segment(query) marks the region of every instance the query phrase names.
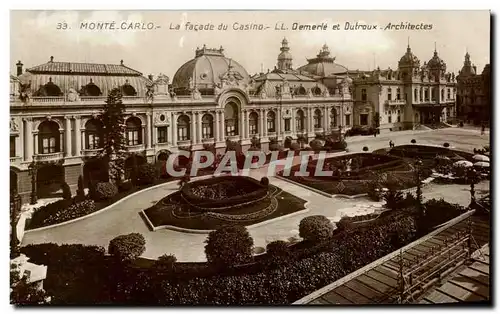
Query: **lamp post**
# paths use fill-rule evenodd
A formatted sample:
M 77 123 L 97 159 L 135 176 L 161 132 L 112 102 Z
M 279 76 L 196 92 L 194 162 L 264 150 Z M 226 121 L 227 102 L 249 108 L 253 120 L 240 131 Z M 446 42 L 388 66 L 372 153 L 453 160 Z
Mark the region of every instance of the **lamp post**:
M 472 167 L 470 167 L 468 173 L 468 178 L 470 182 L 470 188 L 471 202 L 470 206 L 474 205 L 476 203 L 475 194 L 475 185 L 477 178 L 477 174 L 476 170 Z
M 417 159 L 416 163 L 415 161 L 417 187 L 416 194 L 418 204 L 418 208 L 422 216 L 426 215 L 425 214 L 425 212 L 423 209 L 423 203 L 421 187 L 420 173 L 422 164 L 423 164 L 421 160 L 419 159 Z
M 10 200 L 10 211 L 11 231 L 10 254 L 11 259 L 16 258 L 19 254 L 19 241 L 17 237 L 17 223 L 19 219 L 20 212 L 21 206 L 21 198 L 16 189 L 15 191 L 11 191 Z
M 37 203 L 37 193 L 36 180 L 38 168 L 36 163 L 34 162 L 33 162 L 29 164 L 28 168 L 28 172 L 31 178 L 31 185 L 32 185 L 31 189 L 30 200 L 30 204 L 33 205 Z

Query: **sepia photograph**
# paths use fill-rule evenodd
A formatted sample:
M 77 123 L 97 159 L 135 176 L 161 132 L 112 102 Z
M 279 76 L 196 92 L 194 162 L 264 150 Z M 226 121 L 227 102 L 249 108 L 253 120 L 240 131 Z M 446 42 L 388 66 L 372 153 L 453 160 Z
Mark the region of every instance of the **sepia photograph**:
M 356 11 L 178 10 L 88 11 L 10 10 L 9 54 L 10 94 L 10 303 L 15 306 L 102 305 L 176 306 L 181 305 L 275 305 L 324 307 L 405 304 L 425 308 L 435 304 L 492 306 L 490 267 L 491 220 L 490 216 L 492 96 L 491 77 L 492 14 L 489 10 L 463 11 Z

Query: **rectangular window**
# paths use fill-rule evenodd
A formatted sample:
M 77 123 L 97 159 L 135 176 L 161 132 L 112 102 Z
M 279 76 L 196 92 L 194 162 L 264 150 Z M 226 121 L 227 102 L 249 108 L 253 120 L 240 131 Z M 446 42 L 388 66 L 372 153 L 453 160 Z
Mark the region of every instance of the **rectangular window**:
M 130 130 L 128 131 L 127 132 L 127 145 L 130 146 L 139 145 L 139 131 L 137 130 Z
M 360 114 L 360 125 L 364 126 L 368 125 L 368 114 Z
M 184 141 L 189 140 L 188 131 L 188 127 L 186 126 L 179 126 L 178 129 L 178 141 Z
M 15 141 L 16 137 L 14 136 L 10 136 L 10 157 L 16 157 L 16 148 Z
M 361 97 L 362 101 L 366 101 L 367 99 L 367 93 L 366 89 L 362 89 L 361 92 Z
M 447 98 L 448 100 L 451 99 L 451 93 L 449 87 L 447 90 Z
M 289 132 L 291 128 L 290 125 L 291 125 L 290 120 L 289 118 L 284 120 L 284 124 L 285 132 Z
M 236 129 L 234 125 L 226 125 L 226 135 L 228 136 L 232 136 L 236 135 Z
M 350 114 L 346 114 L 345 116 L 346 126 L 350 126 L 351 122 L 350 124 Z
M 314 128 L 321 128 L 321 118 L 317 116 L 314 116 Z
M 55 137 L 46 137 L 42 139 L 42 154 L 56 153 L 56 141 Z
M 298 132 L 302 132 L 304 128 L 303 125 L 302 121 L 303 122 L 301 119 L 296 119 L 296 131 Z
M 88 136 L 88 138 L 87 149 L 91 149 L 89 150 L 95 149 L 99 149 L 100 139 L 99 135 L 98 134 L 90 133 Z
M 204 123 L 202 126 L 202 138 L 205 139 L 213 138 L 212 129 L 210 123 Z
M 158 127 L 157 130 L 157 139 L 158 143 L 167 143 L 168 141 L 168 127 Z
M 388 101 L 392 101 L 392 91 L 389 87 L 388 92 L 388 93 L 387 97 Z
M 253 120 L 250 120 L 249 123 L 249 130 L 250 134 L 257 134 L 258 130 L 257 132 L 257 121 Z
M 398 87 L 397 92 L 396 100 L 397 98 L 397 100 L 401 100 L 401 97 L 400 90 Z
M 401 117 L 399 114 L 397 117 L 397 122 L 401 122 Z
M 388 123 L 392 123 L 392 115 L 389 115 L 388 118 Z
M 267 122 L 267 126 L 268 132 L 275 132 L 275 125 L 274 120 L 268 120 Z

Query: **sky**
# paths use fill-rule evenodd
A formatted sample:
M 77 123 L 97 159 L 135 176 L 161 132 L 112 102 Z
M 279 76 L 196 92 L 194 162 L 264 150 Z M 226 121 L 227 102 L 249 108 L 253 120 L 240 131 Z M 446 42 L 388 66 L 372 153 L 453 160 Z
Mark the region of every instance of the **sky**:
M 326 42 L 337 62 L 352 70 L 372 70 L 376 67 L 396 69 L 400 58 L 405 54 L 408 43 L 422 63 L 432 58 L 435 47 L 447 66 L 447 71 L 458 73 L 463 64 L 464 56 L 467 50 L 479 73 L 490 60 L 490 11 L 485 11 L 11 11 L 10 70 L 15 75 L 15 63 L 20 59 L 26 68 L 49 62 L 51 55 L 57 61 L 119 64 L 122 59 L 125 65 L 141 72 L 145 75 L 162 73 L 172 78 L 179 67 L 194 57 L 196 48 L 205 45 L 209 48 L 224 48 L 225 56 L 236 60 L 251 74 L 275 67 L 282 39 L 287 37 L 293 58 L 294 69 L 307 63 L 306 58 L 314 58 Z M 81 28 L 81 23 L 110 22 L 116 22 L 115 29 L 132 24 L 147 27 L 152 25 L 153 29 L 140 30 L 90 30 Z M 382 30 L 390 23 L 396 24 L 433 25 L 431 30 Z M 292 30 L 293 22 L 303 25 L 328 24 L 328 30 Z M 234 24 L 261 24 L 270 28 L 263 30 L 232 30 Z M 353 25 L 378 25 L 379 30 L 344 30 L 346 21 Z M 212 24 L 215 30 L 185 30 L 187 23 L 202 25 Z M 221 22 L 229 27 L 226 31 L 216 29 Z M 280 29 L 282 24 L 288 30 L 275 30 L 276 24 Z M 331 29 L 338 23 L 341 30 Z M 181 30 L 170 29 L 178 24 Z

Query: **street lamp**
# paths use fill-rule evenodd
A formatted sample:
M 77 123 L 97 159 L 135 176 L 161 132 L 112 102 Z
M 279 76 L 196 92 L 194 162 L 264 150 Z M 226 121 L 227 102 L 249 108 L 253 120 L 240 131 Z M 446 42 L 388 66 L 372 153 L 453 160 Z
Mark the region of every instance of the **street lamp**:
M 31 185 L 32 185 L 31 189 L 30 200 L 30 204 L 33 205 L 37 203 L 37 198 L 36 183 L 36 179 L 38 168 L 35 162 L 33 162 L 29 164 L 28 168 L 28 172 L 31 177 Z
M 468 178 L 470 182 L 470 187 L 471 201 L 471 205 L 474 205 L 476 201 L 475 196 L 475 185 L 477 178 L 477 174 L 476 170 L 472 167 L 468 169 Z
M 417 159 L 416 163 L 415 161 L 417 187 L 416 194 L 416 195 L 419 208 L 423 216 L 425 214 L 423 211 L 422 205 L 423 201 L 422 196 L 421 185 L 420 174 L 422 163 L 421 159 Z

